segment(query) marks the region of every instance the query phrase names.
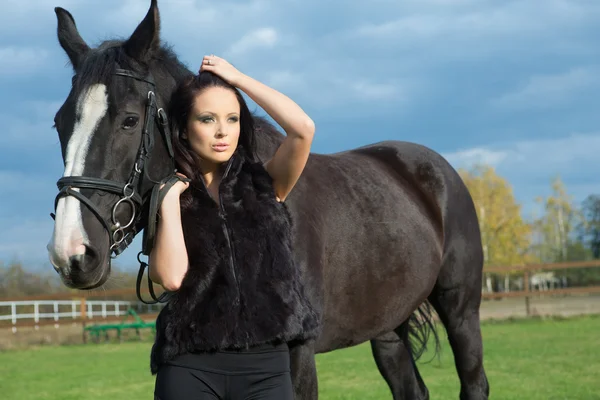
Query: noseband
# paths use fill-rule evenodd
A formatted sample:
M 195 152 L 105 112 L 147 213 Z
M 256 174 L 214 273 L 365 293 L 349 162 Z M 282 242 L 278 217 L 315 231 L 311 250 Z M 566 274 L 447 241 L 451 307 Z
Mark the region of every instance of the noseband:
M 152 283 L 148 274 L 148 284 L 150 295 L 156 301 L 146 301 L 141 297 L 140 288 L 144 270 L 149 265 L 139 259 L 142 254 L 148 256 L 153 248 L 155 237 L 158 212 L 163 199 L 168 190 L 181 178 L 175 174 L 175 160 L 171 140 L 171 134 L 166 113 L 163 108 L 158 108 L 154 91 L 156 87 L 154 81 L 150 75 L 144 77 L 128 70 L 116 69 L 114 74 L 138 80 L 146 83 L 150 86 L 147 96 L 141 142 L 137 154 L 133 169 L 126 183 L 99 178 L 82 176 L 68 176 L 60 178 L 57 182 L 59 192 L 56 197 L 54 206 L 55 212 L 60 198 L 67 196 L 74 196 L 91 211 L 103 225 L 109 236 L 110 245 L 109 252 L 109 261 L 122 253 L 131 243 L 141 227 L 142 219 L 141 211 L 147 198 L 143 198 L 140 194 L 140 178 L 142 174 L 154 184 L 149 201 L 149 211 L 147 225 L 144 230 L 142 249 L 137 256 L 140 266 L 137 278 L 136 289 L 137 296 L 144 304 L 155 304 L 163 301 L 171 294 L 166 292 L 157 298 L 154 292 Z M 154 126 L 158 126 L 164 140 L 172 166 L 170 175 L 158 182 L 152 180 L 148 175 L 148 170 L 145 166 L 154 146 Z M 99 190 L 121 196 L 112 207 L 110 221 L 104 218 L 96 205 L 76 189 L 88 189 Z M 123 205 L 128 205 L 132 212 L 131 217 L 125 225 L 121 225 L 117 218 L 117 210 Z M 51 217 L 55 220 L 55 214 L 51 213 Z

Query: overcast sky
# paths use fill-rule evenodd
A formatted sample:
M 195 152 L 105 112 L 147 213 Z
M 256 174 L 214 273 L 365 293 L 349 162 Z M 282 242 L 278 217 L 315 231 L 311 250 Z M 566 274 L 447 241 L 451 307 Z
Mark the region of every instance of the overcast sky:
M 551 179 L 559 174 L 578 202 L 591 193 L 600 194 L 600 176 L 596 161 L 600 148 L 600 24 L 600 1 L 594 0 L 494 0 L 298 0 L 219 1 L 161 0 L 162 36 L 190 68 L 196 69 L 204 54 L 222 55 L 243 72 L 273 86 L 296 100 L 317 123 L 314 152 L 329 153 L 389 139 L 419 142 L 443 154 L 455 167 L 467 167 L 477 161 L 496 165 L 498 172 L 513 184 L 515 194 L 528 216 L 534 209 L 534 197 L 548 194 Z M 150 0 L 3 0 L 3 11 L 0 15 L 0 115 L 3 127 L 0 144 L 0 260 L 17 259 L 49 269 L 45 248 L 51 234 L 55 182 L 63 173 L 57 134 L 51 127 L 54 115 L 70 88 L 71 70 L 56 38 L 55 5 L 68 9 L 74 16 L 82 36 L 91 46 L 111 37 L 128 37 L 147 11 Z M 134 257 L 141 246 L 138 239 L 116 264 L 137 268 Z

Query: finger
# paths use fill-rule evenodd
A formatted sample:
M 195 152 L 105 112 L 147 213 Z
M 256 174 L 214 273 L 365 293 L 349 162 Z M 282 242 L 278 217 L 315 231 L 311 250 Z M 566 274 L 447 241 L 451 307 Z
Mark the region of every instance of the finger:
M 186 186 L 190 184 L 188 183 L 192 180 L 186 177 L 180 176 L 179 179 L 179 181 L 183 183 Z

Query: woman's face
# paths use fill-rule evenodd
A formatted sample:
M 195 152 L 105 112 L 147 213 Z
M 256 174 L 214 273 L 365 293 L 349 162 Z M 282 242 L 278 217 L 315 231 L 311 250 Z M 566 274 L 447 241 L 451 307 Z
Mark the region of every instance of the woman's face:
M 237 147 L 240 133 L 240 105 L 234 92 L 228 89 L 220 87 L 210 87 L 197 95 L 190 113 L 187 124 L 186 135 L 191 149 L 199 155 L 205 164 L 220 164 L 229 160 Z

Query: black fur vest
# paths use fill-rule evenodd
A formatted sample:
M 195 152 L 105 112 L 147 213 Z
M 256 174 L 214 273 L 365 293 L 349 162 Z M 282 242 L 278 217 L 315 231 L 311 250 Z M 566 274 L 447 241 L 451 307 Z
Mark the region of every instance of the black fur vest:
M 155 375 L 160 365 L 183 353 L 242 348 L 265 343 L 287 342 L 291 344 L 315 338 L 319 327 L 319 317 L 305 294 L 300 272 L 295 266 L 292 254 L 292 220 L 285 204 L 276 201 L 270 176 L 261 164 L 250 162 L 239 148 L 228 163 L 220 185 L 220 207 L 210 196 L 201 178 L 192 182 L 184 195 L 192 197 L 191 207 L 182 208 L 182 224 L 190 265 L 179 290 L 174 294 L 159 315 L 156 322 L 156 337 L 151 356 L 151 371 Z

